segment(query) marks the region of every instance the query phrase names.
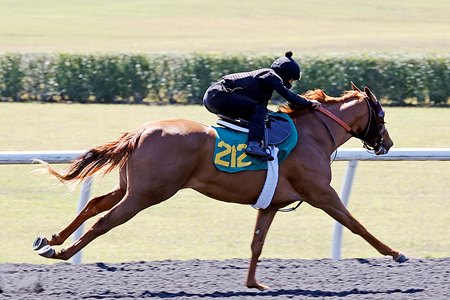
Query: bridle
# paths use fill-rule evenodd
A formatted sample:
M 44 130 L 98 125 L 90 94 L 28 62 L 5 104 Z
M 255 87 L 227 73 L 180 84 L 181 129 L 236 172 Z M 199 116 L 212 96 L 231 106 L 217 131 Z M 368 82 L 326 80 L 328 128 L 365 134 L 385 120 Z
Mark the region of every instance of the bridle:
M 362 141 L 363 147 L 377 155 L 387 154 L 387 150 L 383 142 L 383 135 L 386 130 L 384 118 L 385 114 L 378 100 L 372 101 L 366 97 L 365 99 L 369 109 L 369 118 L 368 122 L 364 131 L 364 135 L 360 136 L 361 137 L 355 136 Z
M 386 154 L 387 150 L 383 142 L 383 135 L 386 130 L 384 118 L 385 114 L 378 100 L 372 101 L 366 94 L 364 99 L 368 106 L 369 114 L 369 118 L 367 123 L 362 133 L 357 133 L 344 121 L 322 106 L 317 110 L 335 121 L 349 133 L 353 136 L 361 140 L 364 148 L 378 155 Z

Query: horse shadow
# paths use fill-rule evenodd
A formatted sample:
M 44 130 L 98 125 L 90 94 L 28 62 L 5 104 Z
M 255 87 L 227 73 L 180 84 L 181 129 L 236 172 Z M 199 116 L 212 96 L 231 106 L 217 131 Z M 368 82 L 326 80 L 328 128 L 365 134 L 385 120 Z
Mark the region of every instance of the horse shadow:
M 382 291 L 364 290 L 353 289 L 346 291 L 333 291 L 315 290 L 293 289 L 280 289 L 282 290 L 270 291 L 256 291 L 224 292 L 217 291 L 210 293 L 191 293 L 182 291 L 180 292 L 168 292 L 162 291 L 158 292 L 146 291 L 142 292 L 141 298 L 145 298 L 149 297 L 167 299 L 185 297 L 215 298 L 248 297 L 256 297 L 260 299 L 266 298 L 279 297 L 305 296 L 317 298 L 320 297 L 344 297 L 352 295 L 377 295 L 384 294 L 388 295 L 399 294 L 413 294 L 422 292 L 425 289 L 410 289 L 404 290 L 398 289 L 394 289 Z

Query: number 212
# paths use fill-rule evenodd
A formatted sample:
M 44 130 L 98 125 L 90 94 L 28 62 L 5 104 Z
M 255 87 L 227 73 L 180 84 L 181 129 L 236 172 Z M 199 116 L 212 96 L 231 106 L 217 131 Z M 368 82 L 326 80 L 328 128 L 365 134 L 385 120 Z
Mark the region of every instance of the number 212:
M 232 146 L 228 144 L 223 141 L 218 142 L 218 147 L 225 149 L 217 153 L 215 157 L 215 164 L 220 165 L 226 167 L 236 168 L 237 167 L 245 167 L 251 165 L 251 161 L 243 161 L 247 156 L 244 151 L 237 157 L 237 152 L 242 150 L 246 148 L 246 144 L 240 144 L 236 147 L 237 146 Z M 231 154 L 230 161 L 227 161 L 221 158 L 230 154 Z

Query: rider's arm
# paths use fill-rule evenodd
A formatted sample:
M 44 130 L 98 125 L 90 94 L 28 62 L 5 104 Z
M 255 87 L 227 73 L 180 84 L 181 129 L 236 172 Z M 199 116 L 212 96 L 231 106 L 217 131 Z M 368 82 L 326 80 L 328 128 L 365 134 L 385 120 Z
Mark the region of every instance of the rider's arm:
M 277 93 L 289 102 L 296 105 L 303 106 L 311 107 L 313 104 L 312 102 L 292 92 L 286 88 L 283 84 L 282 80 L 277 76 L 271 73 L 267 73 L 260 77 L 260 81 L 261 80 L 265 83 L 270 85 Z

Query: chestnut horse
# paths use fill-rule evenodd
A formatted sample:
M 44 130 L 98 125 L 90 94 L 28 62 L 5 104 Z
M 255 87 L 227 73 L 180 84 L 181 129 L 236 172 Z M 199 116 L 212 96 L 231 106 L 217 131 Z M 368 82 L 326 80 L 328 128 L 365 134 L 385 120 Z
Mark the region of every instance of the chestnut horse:
M 126 222 L 144 209 L 167 200 L 181 189 L 191 188 L 209 197 L 222 201 L 250 205 L 255 203 L 261 191 L 266 175 L 265 170 L 228 173 L 219 171 L 214 165 L 212 159 L 215 141 L 215 131 L 212 127 L 192 121 L 179 119 L 152 122 L 124 134 L 117 141 L 92 148 L 76 159 L 63 171 L 58 171 L 44 162 L 48 171 L 64 182 L 78 182 L 101 170 L 108 172 L 116 167 L 120 168 L 118 185 L 107 194 L 92 198 L 68 226 L 50 238 L 38 237 L 32 247 L 42 256 L 54 259 L 67 260 L 97 237 Z M 384 244 L 374 236 L 350 214 L 331 185 L 331 170 L 330 163 L 332 152 L 353 136 L 360 138 L 366 147 L 372 149 L 377 154 L 385 154 L 393 144 L 384 125 L 384 112 L 376 97 L 366 86 L 363 93 L 352 83 L 353 90 L 338 98 L 329 97 L 320 90 L 305 93 L 306 98 L 315 99 L 323 103 L 320 111 L 298 109 L 285 105 L 279 110 L 289 114 L 296 126 L 299 142 L 285 161 L 280 165 L 278 183 L 270 207 L 258 211 L 251 247 L 251 257 L 246 284 L 250 288 L 266 289 L 255 278 L 256 268 L 268 230 L 278 209 L 300 200 L 324 211 L 347 228 L 367 241 L 381 254 L 392 256 L 395 261 L 402 262 L 407 260 L 406 256 Z M 109 209 L 85 234 L 66 249 L 55 251 L 52 246 L 60 245 L 86 220 Z

